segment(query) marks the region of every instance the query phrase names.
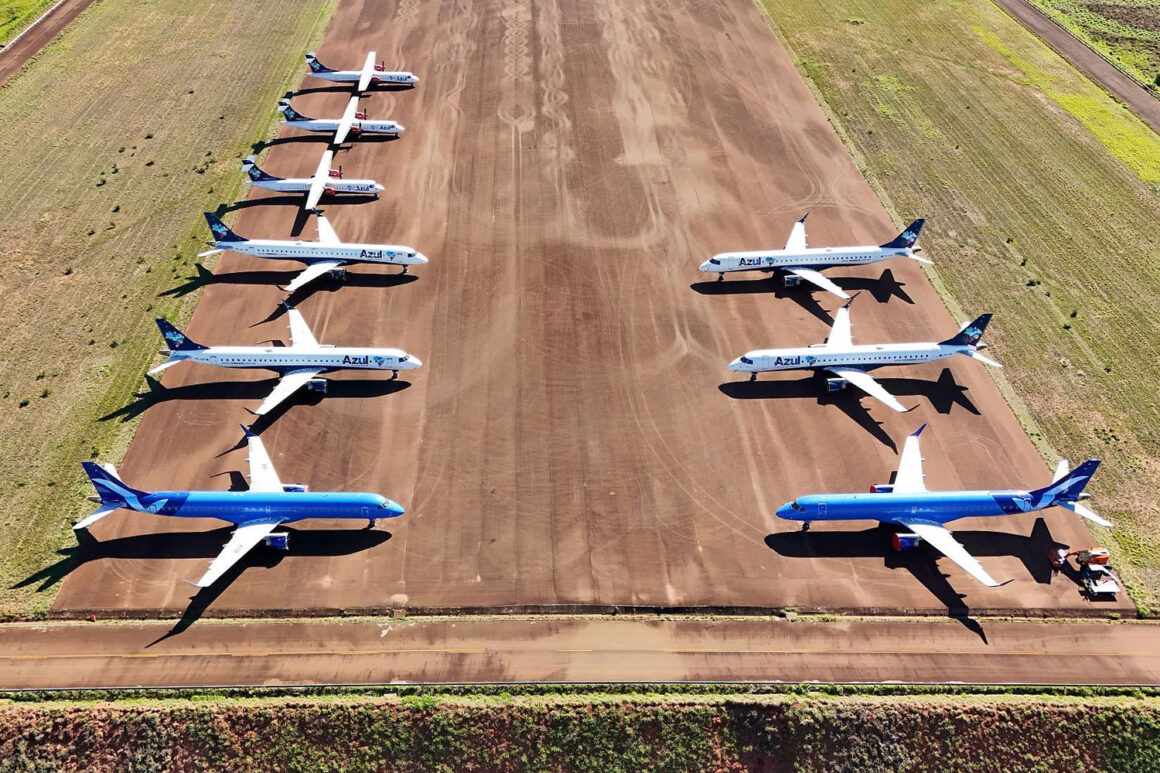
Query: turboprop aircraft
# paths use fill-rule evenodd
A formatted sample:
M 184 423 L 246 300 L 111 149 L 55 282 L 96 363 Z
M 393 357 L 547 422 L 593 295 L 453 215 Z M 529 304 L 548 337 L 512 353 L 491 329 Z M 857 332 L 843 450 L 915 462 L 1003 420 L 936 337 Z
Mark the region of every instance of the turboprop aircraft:
M 306 61 L 309 67 L 309 75 L 333 82 L 345 83 L 352 82 L 357 84 L 356 89 L 360 92 L 366 91 L 372 85 L 403 86 L 415 86 L 419 81 L 418 77 L 408 71 L 387 71 L 383 64 L 375 64 L 376 52 L 370 51 L 361 70 L 334 70 L 323 65 L 312 52 L 306 54 Z
M 799 497 L 777 509 L 777 515 L 783 519 L 801 521 L 803 531 L 808 531 L 811 523 L 819 521 L 873 520 L 902 527 L 910 531 L 894 535 L 894 545 L 897 550 L 913 549 L 921 541 L 926 541 L 982 583 L 992 587 L 1007 584 L 995 581 L 943 525 L 959 518 L 1009 515 L 1038 511 L 1054 506 L 1060 506 L 1102 526 L 1113 525 L 1079 502 L 1089 496 L 1082 492 L 1101 462 L 1092 458 L 1070 472 L 1067 460 L 1060 461 L 1050 486 L 1033 490 L 984 490 L 931 492 L 925 487 L 919 441 L 924 425 L 906 439 L 894 483 L 872 485 L 870 493 L 816 494 Z
M 343 194 L 372 195 L 377 199 L 380 193 L 385 190 L 384 186 L 371 179 L 351 180 L 342 178 L 341 166 L 337 171 L 331 168 L 334 154 L 333 149 L 327 149 L 322 155 L 320 162 L 314 175 L 308 178 L 279 178 L 265 172 L 258 167 L 254 156 L 247 157 L 243 163 L 243 171 L 247 172 L 249 184 L 269 190 L 287 193 L 306 193 L 304 209 L 309 211 L 315 209 L 322 196 Z
M 892 365 L 909 365 L 935 361 L 958 354 L 965 355 L 994 367 L 1003 367 L 978 352 L 987 346 L 979 341 L 992 316 L 988 313 L 963 326 L 956 335 L 942 342 L 875 344 L 855 345 L 852 341 L 852 327 L 849 314 L 851 300 L 836 312 L 830 335 L 825 343 L 796 348 L 753 350 L 728 363 L 730 371 L 750 373 L 750 380 L 756 380 L 758 373 L 785 370 L 825 370 L 835 377 L 827 379 L 827 391 L 836 392 L 850 383 L 899 412 L 909 411 L 868 374 L 869 370 Z
M 929 264 L 933 262 L 915 255 L 921 249 L 914 246 L 924 224 L 924 219 L 915 220 L 898 236 L 881 246 L 857 246 L 814 248 L 807 248 L 805 223 L 808 213 L 795 223 L 784 249 L 747 252 L 732 252 L 718 254 L 701 264 L 699 268 L 703 272 L 719 274 L 718 281 L 724 280 L 725 273 L 748 271 L 781 272 L 786 287 L 796 286 L 803 279 L 843 299 L 850 298 L 839 286 L 820 273 L 821 270 L 837 266 L 870 264 L 900 256 Z
M 209 587 L 263 539 L 272 547 L 287 550 L 287 535 L 273 533 L 280 524 L 312 518 L 339 519 L 366 519 L 373 528 L 376 519 L 402 516 L 405 511 L 399 504 L 379 494 L 347 492 L 311 492 L 305 484 L 281 482 L 260 438 L 243 426 L 248 446 L 251 487 L 246 491 L 140 491 L 123 483 L 113 466 L 82 462 L 83 467 L 98 494 L 90 499 L 101 503 L 97 510 L 74 525 L 73 530 L 85 529 L 120 508 L 172 517 L 215 518 L 236 524 L 236 528 L 220 554 L 212 560 L 205 574 L 193 584 L 200 588 Z
M 279 103 L 279 107 L 285 119 L 283 125 L 310 132 L 334 133 L 332 144 L 341 145 L 350 136 L 357 138 L 363 135 L 380 134 L 398 137 L 405 131 L 405 127 L 398 122 L 389 120 L 377 121 L 368 120 L 365 113 L 359 111 L 359 96 L 351 96 L 342 117 L 338 119 L 319 119 L 309 118 L 294 110 L 289 99 L 283 98 Z
M 404 275 L 410 266 L 427 264 L 428 258 L 412 248 L 400 245 L 343 243 L 322 213 L 315 210 L 318 226 L 319 240 L 315 242 L 294 240 L 247 239 L 236 234 L 212 213 L 204 213 L 214 238 L 210 243 L 214 248 L 198 255 L 202 257 L 226 250 L 263 258 L 298 261 L 306 264 L 306 268 L 283 289 L 292 293 L 314 280 L 328 273 L 339 278 L 345 275 L 345 266 L 356 263 L 401 265 Z
M 253 414 L 264 416 L 300 389 L 307 386 L 314 391 L 326 393 L 326 380 L 317 377 L 323 373 L 347 369 L 370 370 L 391 370 L 395 379 L 400 371 L 421 368 L 422 362 L 399 348 L 353 348 L 319 344 L 300 313 L 286 304 L 291 334 L 291 347 L 233 346 L 207 347 L 191 340 L 163 317 L 155 320 L 170 349 L 161 352 L 168 360 L 148 371 L 153 375 L 184 361 L 230 368 L 267 369 L 280 374 L 281 378 L 273 391 Z

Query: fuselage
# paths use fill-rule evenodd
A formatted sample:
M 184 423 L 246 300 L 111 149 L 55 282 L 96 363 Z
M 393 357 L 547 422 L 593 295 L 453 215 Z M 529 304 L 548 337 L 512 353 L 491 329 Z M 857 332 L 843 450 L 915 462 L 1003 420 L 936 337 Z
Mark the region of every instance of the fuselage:
M 243 241 L 215 241 L 214 246 L 219 249 L 227 250 L 262 258 L 293 260 L 309 263 L 324 260 L 339 260 L 349 263 L 376 263 L 396 265 L 423 265 L 429 261 L 426 257 L 409 246 L 399 245 L 340 243 L 342 244 L 325 244 L 320 242 L 260 239 L 248 239 Z
M 297 521 L 310 518 L 331 519 L 369 519 L 395 517 L 404 514 L 404 509 L 397 503 L 379 494 L 356 492 L 321 492 L 299 491 L 267 492 L 239 491 L 157 491 L 134 497 L 127 497 L 125 507 L 136 511 L 176 517 L 203 518 L 214 518 L 237 524 L 251 521 L 273 519 L 284 521 Z
M 915 248 L 886 248 L 878 246 L 856 246 L 852 247 L 812 248 L 801 250 L 775 250 L 721 253 L 702 263 L 699 268 L 704 273 L 723 273 L 741 271 L 772 271 L 791 268 L 806 268 L 821 269 L 843 265 L 864 265 L 911 254 Z
M 393 71 L 381 70 L 376 67 L 370 81 L 370 85 L 414 86 L 419 82 L 419 78 L 410 72 L 404 71 Z M 316 71 L 308 69 L 307 74 L 317 78 L 333 82 L 345 83 L 352 82 L 357 83 L 362 77 L 362 71 L 356 70 L 345 71 L 341 70 L 332 70 Z
M 783 519 L 806 522 L 834 520 L 873 520 L 886 523 L 895 523 L 902 519 L 911 521 L 918 520 L 940 524 L 966 517 L 984 517 L 1016 514 L 1040 509 L 1031 493 L 1025 490 L 1009 490 L 989 491 L 977 490 L 910 493 L 871 493 L 817 494 L 801 496 L 777 509 L 777 515 Z
M 327 194 L 348 194 L 377 195 L 385 190 L 385 187 L 373 180 L 365 180 L 336 178 L 327 179 L 324 189 Z M 282 178 L 273 180 L 248 180 L 251 185 L 273 191 L 288 193 L 309 193 L 313 178 Z
M 405 131 L 405 127 L 397 122 L 387 120 L 383 121 L 355 120 L 351 125 L 350 133 L 355 136 L 362 134 L 379 134 L 399 136 Z M 283 120 L 283 125 L 304 131 L 334 133 L 338 128 L 340 121 L 336 119 L 306 119 L 302 120 Z
M 844 366 L 852 366 L 864 371 L 891 365 L 910 365 L 940 360 L 966 351 L 968 347 L 927 342 L 917 343 L 900 343 L 873 345 L 853 345 L 836 350 L 821 345 L 795 348 L 753 350 L 729 363 L 729 371 L 753 373 L 788 370 L 811 369 Z
M 352 369 L 401 371 L 417 369 L 423 364 L 420 360 L 397 348 L 376 348 L 330 347 L 321 344 L 318 348 L 233 346 L 213 347 L 195 350 L 163 352 L 174 359 L 227 368 L 245 368 L 264 369 L 283 372 L 307 368 L 320 368 L 326 371 Z

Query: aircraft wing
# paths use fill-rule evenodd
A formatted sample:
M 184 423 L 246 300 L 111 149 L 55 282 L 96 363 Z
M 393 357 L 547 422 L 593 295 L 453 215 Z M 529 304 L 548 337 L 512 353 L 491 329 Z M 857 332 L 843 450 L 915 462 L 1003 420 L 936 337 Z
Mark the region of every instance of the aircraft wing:
M 334 145 L 341 145 L 345 140 L 352 126 L 359 104 L 359 97 L 356 95 L 351 97 L 341 119 L 337 127 L 333 142 Z
M 207 571 L 195 584 L 199 588 L 209 587 L 279 525 L 284 519 L 274 519 L 248 522 L 238 526 L 220 554 L 212 560 Z
M 316 279 L 334 269 L 339 268 L 346 264 L 341 261 L 336 260 L 332 261 L 321 261 L 310 264 L 307 268 L 300 273 L 284 288 L 289 293 L 293 293 L 310 282 Z
M 900 524 L 911 530 L 981 583 L 990 587 L 999 587 L 1012 581 L 999 582 L 992 578 L 981 565 L 979 561 L 969 554 L 947 529 L 940 525 L 927 522 L 917 521 L 911 522 L 899 521 Z
M 825 369 L 841 378 L 846 380 L 866 393 L 882 402 L 897 412 L 903 413 L 909 410 L 900 404 L 897 399 L 893 396 L 867 373 L 853 368 L 843 367 L 830 367 Z
M 323 372 L 323 368 L 308 368 L 304 369 L 291 371 L 282 376 L 275 388 L 254 413 L 260 417 L 267 414 L 301 388 L 314 377 Z
M 306 348 L 318 348 L 319 344 L 299 311 L 293 308 L 287 307 L 287 313 L 289 321 L 292 346 Z
M 806 228 L 805 224 L 806 216 L 804 216 L 799 221 L 795 222 L 793 226 L 785 247 L 785 251 L 800 251 L 805 250 L 807 246 L 806 239 Z
M 373 76 L 376 56 L 376 52 L 372 51 L 368 54 L 358 82 L 358 91 L 365 91 L 368 87 Z
M 928 491 L 925 486 L 919 437 L 926 425 L 924 424 L 906 439 L 898 468 L 893 485 L 893 492 L 898 493 L 916 493 Z
M 326 244 L 336 245 L 342 243 L 336 232 L 325 217 L 322 212 L 316 212 L 317 226 L 319 237 L 319 243 Z
M 844 348 L 852 345 L 852 326 L 850 318 L 849 302 L 840 308 L 835 314 L 834 322 L 829 336 L 826 341 L 826 346 L 833 348 Z
M 323 193 L 328 180 L 333 160 L 334 151 L 328 148 L 322 155 L 320 162 L 312 179 L 304 208 L 309 211 L 315 209 Z
M 247 440 L 250 466 L 250 490 L 257 492 L 283 492 L 283 485 L 279 478 L 261 439 L 247 428 L 243 426 Z
M 845 293 L 840 287 L 819 272 L 808 268 L 795 267 L 783 269 L 787 272 L 795 275 L 802 279 L 811 283 L 843 299 L 849 300 L 850 296 Z

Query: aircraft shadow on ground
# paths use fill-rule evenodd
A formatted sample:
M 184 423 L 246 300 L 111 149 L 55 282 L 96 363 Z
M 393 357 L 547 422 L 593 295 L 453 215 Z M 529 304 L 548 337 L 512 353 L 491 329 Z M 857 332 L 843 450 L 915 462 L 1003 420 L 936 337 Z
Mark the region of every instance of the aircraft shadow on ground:
M 873 417 L 863 401 L 878 407 L 877 401 L 850 385 L 836 393 L 826 393 L 825 374 L 818 373 L 794 380 L 727 381 L 717 388 L 731 399 L 815 399 L 819 405 L 833 405 L 841 410 L 883 444 L 897 451 L 896 444 Z M 936 381 L 906 378 L 879 378 L 879 383 L 888 391 L 901 399 L 911 396 L 926 397 L 938 413 L 948 414 L 956 404 L 976 415 L 981 413 L 966 395 L 967 388 L 958 384 L 949 368 L 944 368 Z M 887 407 L 881 405 L 881 410 L 888 411 Z
M 316 93 L 339 93 L 352 94 L 355 84 L 349 83 L 331 86 L 310 87 L 288 92 L 284 95 L 288 98 Z M 413 90 L 414 86 L 407 84 L 386 84 L 381 83 L 372 85 L 363 93 L 388 92 L 400 92 Z
M 231 212 L 262 206 L 293 206 L 301 209 L 305 200 L 305 194 L 285 194 L 243 199 L 229 204 L 218 205 L 214 213 L 219 217 Z M 380 200 L 377 196 L 370 194 L 344 194 L 340 195 L 323 195 L 319 204 L 334 205 L 354 205 L 371 203 Z
M 253 285 L 286 286 L 304 269 L 300 268 L 286 271 L 241 271 L 225 273 L 213 273 L 200 264 L 195 264 L 195 276 L 185 277 L 182 284 L 159 293 L 159 296 L 181 297 L 213 284 L 232 285 Z M 382 289 L 408 284 L 419 279 L 418 275 L 397 273 L 383 274 L 348 271 L 344 280 L 335 280 L 324 276 L 295 291 L 287 300 L 293 305 L 305 300 L 317 292 L 334 292 L 345 286 Z
M 780 276 L 775 273 L 760 278 L 728 279 L 721 281 L 707 281 L 694 283 L 689 287 L 702 295 L 770 294 L 779 299 L 789 299 L 820 320 L 832 326 L 833 320 L 817 300 L 815 296 L 819 293 L 826 294 L 819 288 L 803 283 L 791 288 L 784 287 Z M 895 278 L 891 269 L 886 268 L 878 279 L 856 277 L 834 278 L 835 283 L 848 292 L 868 291 L 879 303 L 886 303 L 895 297 L 911 305 L 916 302 L 904 291 L 905 284 Z
M 884 524 L 856 532 L 825 532 L 823 524 L 814 524 L 819 527 L 808 532 L 796 531 L 769 534 L 765 539 L 767 546 L 785 558 L 882 558 L 887 569 L 907 569 L 947 610 L 947 615 L 957 619 L 986 642 L 985 633 L 978 622 L 970 618 L 970 608 L 964 601 L 964 596 L 954 589 L 938 567 L 937 560 L 950 561 L 932 548 L 923 544 L 918 549 L 902 552 L 894 550 L 891 543 L 892 535 L 903 528 Z M 1038 584 L 1051 584 L 1053 572 L 1049 556 L 1054 549 L 1067 546 L 1055 541 L 1044 519 L 1037 517 L 1030 536 L 988 531 L 954 531 L 955 537 L 971 555 L 981 559 L 990 556 L 1014 556 L 1020 559 L 1031 578 Z M 1082 586 L 1077 572 L 1063 572 L 1078 588 Z
M 150 376 L 146 376 L 147 390 L 137 393 L 131 403 L 102 417 L 101 421 L 119 420 L 123 422 L 131 421 L 154 405 L 173 400 L 241 400 L 259 402 L 271 393 L 277 382 L 276 378 L 259 381 L 219 381 L 172 387 L 166 387 Z M 283 403 L 273 412 L 254 421 L 255 433 L 269 426 L 294 405 L 315 404 L 324 399 L 361 399 L 385 396 L 399 392 L 412 385 L 403 379 L 374 379 L 328 380 L 328 390 L 326 395 L 301 390 Z

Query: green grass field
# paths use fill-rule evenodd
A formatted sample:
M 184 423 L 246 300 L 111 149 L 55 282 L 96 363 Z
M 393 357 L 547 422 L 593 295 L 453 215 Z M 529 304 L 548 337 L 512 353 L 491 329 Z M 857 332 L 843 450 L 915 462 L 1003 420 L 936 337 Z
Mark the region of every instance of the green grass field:
M 898 222 L 924 214 L 929 220 L 922 241 L 936 265 L 931 274 L 958 319 L 988 309 L 998 313 L 989 334 L 992 354 L 1006 365 L 999 384 L 1050 464 L 1058 451 L 1073 461 L 1096 455 L 1105 461 L 1092 486 L 1095 507 L 1118 524 L 1112 531 L 1097 529 L 1092 543 L 1107 543 L 1139 606 L 1154 610 L 1160 603 L 1160 398 L 1156 374 L 1160 353 L 1160 318 L 1151 308 L 1160 288 L 1160 138 L 988 0 L 833 0 L 758 0 L 826 104 L 832 120 Z
M 6 43 L 23 29 L 56 0 L 6 0 L 0 3 L 0 44 Z
M 1029 0 L 1035 5 L 1090 46 L 1103 54 L 1160 97 L 1160 0 Z
M 275 0 L 256 5 L 217 0 L 105 0 L 85 13 L 0 92 L 0 236 L 6 244 L 0 266 L 0 571 L 0 616 L 31 616 L 47 610 L 56 588 L 14 587 L 56 558 L 55 551 L 74 542 L 69 523 L 90 507 L 80 460 L 118 461 L 136 423 L 99 419 L 128 403 L 159 346 L 153 316 L 186 317 L 197 294 L 176 298 L 161 294 L 189 275 L 206 236 L 201 212 L 235 200 L 241 187 L 240 159 L 273 129 L 276 99 L 303 76 L 302 55 L 320 36 L 337 0 Z

